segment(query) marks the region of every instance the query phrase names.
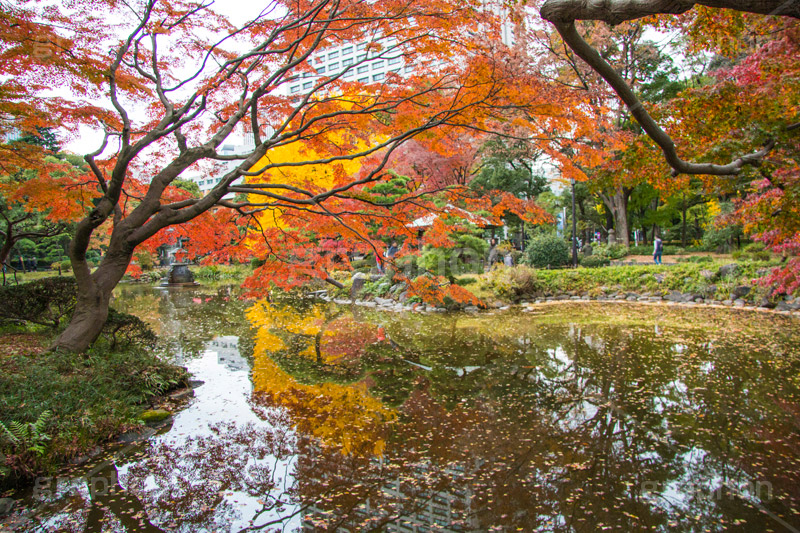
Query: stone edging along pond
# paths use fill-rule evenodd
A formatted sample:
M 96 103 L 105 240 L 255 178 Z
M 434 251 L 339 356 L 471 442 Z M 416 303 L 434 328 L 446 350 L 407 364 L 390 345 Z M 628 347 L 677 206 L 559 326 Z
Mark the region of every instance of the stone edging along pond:
M 593 297 L 564 294 L 528 300 L 523 300 L 516 304 L 509 304 L 494 302 L 487 306 L 487 310 L 506 310 L 516 307 L 525 311 L 541 305 L 582 302 L 623 303 L 696 307 L 731 308 L 773 313 L 800 318 L 800 297 L 778 302 L 777 304 L 756 305 L 741 299 L 720 301 L 698 297 L 691 294 L 673 291 L 665 296 L 660 296 L 649 293 L 619 293 L 609 296 Z M 448 309 L 418 303 L 412 304 L 404 304 L 391 299 L 377 297 L 372 300 L 357 300 L 321 297 L 325 300 L 340 305 L 356 305 L 384 311 L 400 312 L 445 313 Z M 482 310 L 476 306 L 469 306 L 453 312 L 478 312 Z

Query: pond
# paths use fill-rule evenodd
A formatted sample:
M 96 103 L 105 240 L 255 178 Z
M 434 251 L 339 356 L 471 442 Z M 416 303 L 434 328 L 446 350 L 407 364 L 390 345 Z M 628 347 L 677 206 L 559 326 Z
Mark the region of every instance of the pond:
M 245 302 L 230 288 L 160 291 L 147 287 L 121 287 L 114 306 L 146 319 L 166 341 L 166 349 L 203 384 L 195 389 L 195 397 L 168 426 L 142 444 L 118 446 L 88 465 L 39 482 L 28 499 L 38 531 L 796 531 L 800 528 L 800 350 L 798 321 L 789 317 L 723 309 L 578 303 L 539 306 L 532 313 L 514 310 L 468 314 L 392 314 L 313 301 Z

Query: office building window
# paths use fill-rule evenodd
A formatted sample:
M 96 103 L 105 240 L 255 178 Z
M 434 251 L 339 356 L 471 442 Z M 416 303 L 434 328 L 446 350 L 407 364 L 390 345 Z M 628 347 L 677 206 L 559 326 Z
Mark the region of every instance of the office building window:
M 385 75 L 383 73 L 379 73 L 372 76 L 373 81 L 380 81 L 384 79 Z
M 368 77 L 358 78 L 358 82 L 363 83 L 367 83 L 369 82 L 369 78 Z
M 360 75 L 361 74 L 368 71 L 369 70 L 369 66 L 368 65 L 358 66 L 357 71 Z
M 343 75 L 344 78 L 348 78 L 353 77 L 354 73 L 352 70 L 347 70 Z
M 342 55 L 348 55 L 352 53 L 353 52 L 353 48 L 352 46 L 348 46 L 342 49 Z
M 324 57 L 322 56 L 318 56 L 314 58 L 315 62 L 320 63 L 324 61 Z
M 328 70 L 331 71 L 335 71 L 339 69 L 339 63 L 337 62 L 333 63 L 332 63 L 328 66 Z
M 360 43 L 359 45 L 358 43 L 356 49 L 359 51 L 364 50 L 366 47 L 366 43 Z
M 317 68 L 317 72 L 318 74 L 322 74 L 326 72 L 326 70 L 325 66 L 322 66 Z
M 339 56 L 339 52 L 337 51 L 333 51 L 335 52 L 330 52 L 328 55 L 328 59 L 330 60 L 337 59 Z
M 390 72 L 392 73 L 399 74 L 401 69 L 399 68 L 395 69 L 392 69 Z
M 365 55 L 367 54 L 359 54 L 357 57 L 357 61 L 360 61 L 358 62 L 365 60 L 367 56 Z
M 376 61 L 372 63 L 372 69 L 375 70 L 382 69 L 384 66 L 384 61 L 382 60 L 380 61 Z
M 296 85 L 291 87 L 291 93 L 295 93 L 299 91 L 300 90 L 300 86 L 298 85 Z
M 353 64 L 353 59 L 343 59 L 342 64 L 344 66 L 348 66 Z
M 407 65 L 406 67 L 405 65 L 404 71 L 405 73 L 409 73 L 413 71 L 414 70 L 414 66 L 412 65 Z
M 307 82 L 303 84 L 303 89 L 306 90 L 310 89 L 312 86 L 312 82 Z
M 388 59 L 388 65 L 394 65 L 400 63 L 402 59 L 400 58 L 402 57 L 394 57 Z

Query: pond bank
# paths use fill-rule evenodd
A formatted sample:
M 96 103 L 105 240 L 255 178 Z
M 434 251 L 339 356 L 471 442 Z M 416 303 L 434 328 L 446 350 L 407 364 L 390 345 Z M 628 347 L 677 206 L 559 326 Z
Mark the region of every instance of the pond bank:
M 190 393 L 186 391 L 188 376 L 186 369 L 168 363 L 150 351 L 132 346 L 111 350 L 106 347 L 96 347 L 85 354 L 54 353 L 44 350 L 50 335 L 43 333 L 24 333 L 10 331 L 7 326 L 3 334 L 3 344 L 10 339 L 17 344 L 13 351 L 6 351 L 0 359 L 0 464 L 0 488 L 23 486 L 68 464 L 82 464 L 101 452 L 106 443 L 113 442 L 122 436 L 132 441 L 147 428 L 145 418 L 156 424 L 164 420 L 164 412 L 176 410 Z
M 787 315 L 800 311 L 800 297 L 772 294 L 772 288 L 757 281 L 770 271 L 766 263 L 720 263 L 625 266 L 569 270 L 539 270 L 524 266 L 498 268 L 479 276 L 464 275 L 456 278 L 455 283 L 473 292 L 481 300 L 486 308 L 503 308 L 519 304 L 523 305 L 556 301 L 597 301 L 660 302 L 690 305 L 704 305 L 773 310 Z M 409 298 L 406 284 L 386 277 L 374 277 L 365 282 L 363 278 L 356 278 L 343 289 L 331 292 L 321 291 L 338 304 L 349 304 L 354 301 L 359 305 L 394 311 L 417 311 L 440 312 L 459 306 L 420 302 L 418 298 Z M 478 306 L 468 306 L 461 309 L 468 311 L 478 311 Z

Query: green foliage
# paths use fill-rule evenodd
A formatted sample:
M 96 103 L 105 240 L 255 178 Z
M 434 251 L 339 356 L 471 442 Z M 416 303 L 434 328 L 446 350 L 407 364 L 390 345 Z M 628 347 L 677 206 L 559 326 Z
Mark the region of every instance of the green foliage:
M 487 274 L 484 283 L 484 288 L 491 290 L 497 297 L 512 302 L 523 298 L 558 295 L 567 293 L 599 295 L 632 292 L 640 293 L 647 292 L 663 295 L 672 290 L 697 293 L 720 300 L 725 300 L 736 286 L 745 285 L 753 287 L 747 299 L 757 301 L 768 293 L 770 288 L 752 284 L 751 280 L 763 276 L 763 267 L 770 265 L 762 262 L 744 262 L 736 275 L 721 280 L 708 278 L 703 271 L 714 271 L 724 263 L 688 262 L 675 265 L 610 266 L 596 269 L 536 270 L 533 276 L 517 267 L 508 269 L 498 269 Z
M 570 260 L 570 253 L 569 244 L 563 239 L 552 234 L 542 234 L 534 237 L 530 239 L 527 245 L 525 259 L 527 264 L 538 268 L 559 267 L 567 264 Z
M 745 246 L 740 250 L 735 251 L 731 254 L 734 260 L 767 261 L 770 260 L 771 256 L 770 252 L 766 250 L 765 245 L 760 242 L 754 242 Z
M 152 255 L 147 250 L 143 250 L 136 253 L 135 256 L 136 261 L 143 271 L 151 271 L 154 267 L 154 261 Z
M 593 255 L 589 256 L 584 256 L 580 258 L 579 262 L 582 267 L 589 268 L 595 268 L 599 267 L 608 266 L 610 262 L 609 258 L 597 255 Z
M 0 435 L 11 444 L 12 452 L 18 454 L 26 452 L 32 452 L 40 456 L 45 454 L 47 441 L 52 439 L 45 431 L 51 413 L 45 409 L 34 422 L 26 423 L 13 420 L 6 425 L 0 421 Z
M 236 280 L 243 280 L 250 273 L 248 268 L 241 265 L 207 265 L 193 271 L 194 278 L 198 280 L 209 281 Z
M 126 350 L 108 350 L 104 343 L 98 343 L 84 355 L 53 352 L 39 354 L 7 356 L 4 360 L 4 370 L 0 375 L 0 421 L 8 431 L 0 429 L 4 437 L 0 439 L 0 454 L 5 454 L 7 471 L 4 476 L 0 473 L 0 485 L 50 472 L 69 458 L 82 454 L 104 441 L 138 425 L 143 403 L 185 381 L 185 371 L 164 361 L 151 351 L 134 345 Z M 16 439 L 9 437 L 9 431 Z M 20 430 L 22 423 L 26 429 Z
M 484 283 L 484 287 L 489 289 L 497 296 L 503 299 L 515 302 L 523 298 L 538 296 L 544 293 L 545 287 L 541 282 L 537 270 L 525 265 L 520 265 L 515 267 L 494 269 L 487 273 Z
M 713 258 L 710 256 L 690 256 L 686 257 L 680 257 L 675 260 L 680 263 L 682 262 L 697 263 L 709 263 L 713 262 Z
M 76 301 L 77 288 L 74 279 L 63 277 L 49 277 L 18 285 L 7 286 L 0 288 L 0 300 L 3 304 L 0 308 L 0 318 L 23 321 L 57 328 L 62 320 L 71 314 L 74 308 Z
M 151 350 L 155 348 L 157 338 L 155 334 L 146 323 L 134 315 L 118 312 L 113 309 L 109 309 L 109 314 L 105 325 L 102 331 L 102 335 L 108 340 L 111 349 L 116 349 L 117 347 L 126 348 L 137 346 L 143 347 Z
M 597 246 L 593 245 L 593 256 L 601 257 L 610 260 L 619 260 L 633 251 L 621 244 L 609 245 L 605 243 L 598 243 Z M 650 249 L 650 253 L 652 253 L 652 249 Z
M 193 196 L 191 197 L 198 198 L 201 196 L 201 191 L 198 184 L 194 181 L 179 178 L 172 181 L 171 185 L 183 190 L 187 192 Z

